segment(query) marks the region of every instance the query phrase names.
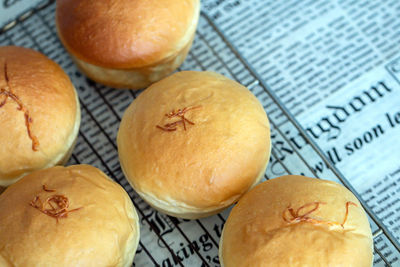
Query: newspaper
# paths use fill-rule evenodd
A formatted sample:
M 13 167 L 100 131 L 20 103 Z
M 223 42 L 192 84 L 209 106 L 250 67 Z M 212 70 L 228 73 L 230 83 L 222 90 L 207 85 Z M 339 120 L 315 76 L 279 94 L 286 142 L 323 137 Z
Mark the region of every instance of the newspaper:
M 35 7 L 41 4 L 46 2 L 42 0 L 0 0 L 0 27 L 3 27 L 7 25 L 10 26 L 10 25 L 16 18 L 20 17 L 29 12 Z
M 305 1 L 290 0 L 284 1 L 265 1 L 247 0 L 223 1 L 204 0 L 203 7 L 216 23 L 279 97 L 310 135 L 325 152 L 336 166 L 345 176 L 366 202 L 391 230 L 397 239 L 400 240 L 400 145 L 398 141 L 400 132 L 400 1 L 360 1 L 348 0 L 326 1 L 321 0 Z M 293 144 L 301 150 L 306 144 L 300 136 L 292 136 Z M 326 165 L 321 161 L 315 163 L 314 168 L 323 178 Z
M 399 48 L 400 34 L 400 1 L 310 1 L 202 0 L 202 10 L 207 13 L 268 84 L 335 164 L 345 175 L 367 203 L 396 237 L 400 240 L 400 178 L 399 145 L 396 139 L 400 133 L 400 108 L 399 104 L 400 58 Z M 119 122 L 125 109 L 140 92 L 115 90 L 92 82 L 78 71 L 56 36 L 53 3 L 20 22 L 13 28 L 0 35 L 0 45 L 18 45 L 32 48 L 42 52 L 60 64 L 68 74 L 78 90 L 82 108 L 82 124 L 76 148 L 69 164 L 86 163 L 100 168 L 123 186 L 131 197 L 138 211 L 141 223 L 141 240 L 134 264 L 138 266 L 219 266 L 218 253 L 218 244 L 224 222 L 229 214 L 229 210 L 205 219 L 188 221 L 174 218 L 155 211 L 136 195 L 125 179 L 119 165 L 115 141 Z M 311 176 L 318 176 L 335 180 L 335 177 L 260 86 L 256 85 L 252 76 L 205 17 L 201 16 L 196 38 L 190 52 L 181 69 L 216 71 L 247 85 L 263 104 L 273 125 L 272 135 L 273 153 L 265 178 L 272 178 L 289 172 Z M 0 15 L 0 27 L 32 7 L 47 1 L 19 0 L 4 0 Z M 383 236 L 376 240 L 376 246 L 394 266 L 400 263 L 400 255 Z M 377 254 L 375 260 L 376 266 L 384 266 Z M 302 155 L 307 159 L 307 164 L 302 159 Z

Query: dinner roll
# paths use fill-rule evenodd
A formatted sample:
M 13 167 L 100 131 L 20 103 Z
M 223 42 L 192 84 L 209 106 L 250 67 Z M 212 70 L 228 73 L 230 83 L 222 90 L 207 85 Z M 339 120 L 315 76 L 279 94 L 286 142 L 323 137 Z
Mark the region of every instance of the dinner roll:
M 208 72 L 185 71 L 174 74 L 152 85 L 136 98 L 126 111 L 122 119 L 117 139 L 120 162 L 124 173 L 131 185 L 141 197 L 156 209 L 173 216 L 192 219 L 206 216 L 217 213 L 238 200 L 241 195 L 247 191 L 263 177 L 270 154 L 270 129 L 268 119 L 262 106 L 247 88 L 219 74 Z
M 220 242 L 219 257 L 222 266 L 228 267 L 239 266 L 359 266 L 372 266 L 373 258 L 373 244 L 371 231 L 367 217 L 359 202 L 351 192 L 337 183 L 300 176 L 289 175 L 267 181 L 258 185 L 242 197 L 233 209 L 224 227 Z
M 114 266 L 132 266 L 133 259 L 139 240 L 139 228 L 138 217 L 129 197 L 122 187 L 110 179 L 102 172 L 94 167 L 86 165 L 77 165 L 66 167 L 55 167 L 33 172 L 9 187 L 0 197 L 0 266 Z
M 64 163 L 69 159 L 77 137 L 80 124 L 80 109 L 77 94 L 69 78 L 57 64 L 38 52 L 25 48 L 12 46 L 0 47 L 0 186 L 8 186 L 31 171 L 45 168 Z
M 199 0 L 89 0 L 85 1 L 69 0 L 58 0 L 56 10 L 56 23 L 60 39 L 80 69 L 90 78 L 100 83 L 114 87 L 136 89 L 144 88 L 150 84 L 163 78 L 176 69 L 184 60 L 192 44 L 199 16 L 200 5 Z

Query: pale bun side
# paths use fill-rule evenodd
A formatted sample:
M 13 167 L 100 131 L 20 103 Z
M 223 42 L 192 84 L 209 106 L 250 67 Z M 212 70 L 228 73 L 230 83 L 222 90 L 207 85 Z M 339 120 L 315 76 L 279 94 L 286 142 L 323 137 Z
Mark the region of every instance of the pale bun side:
M 86 1 L 58 0 L 56 10 L 56 24 L 59 38 L 78 66 L 88 77 L 100 83 L 119 88 L 141 89 L 171 73 L 183 62 L 191 46 L 195 34 L 200 12 L 200 0 L 172 0 L 166 1 L 150 0 Z
M 121 186 L 111 180 L 101 171 L 91 166 L 85 165 L 76 165 L 67 167 L 55 167 L 44 170 L 36 171 L 26 176 L 8 188 L 0 196 L 0 266 L 131 266 L 139 240 L 139 222 L 137 214 L 128 195 Z M 57 218 L 45 214 L 30 204 L 38 197 L 44 205 L 44 210 L 51 208 L 44 200 L 55 196 L 60 195 L 68 199 L 69 204 L 67 216 Z M 58 207 L 53 201 L 53 206 Z
M 221 212 L 237 200 L 237 196 L 233 196 L 232 198 L 225 200 L 226 205 L 222 205 L 218 208 L 215 207 L 205 208 L 188 205 L 183 202 L 179 202 L 171 198 L 164 200 L 157 197 L 152 194 L 141 191 L 137 191 L 140 197 L 148 203 L 151 207 L 168 215 L 181 218 L 188 219 L 197 219 L 206 217 L 214 215 Z M 267 165 L 263 168 L 258 176 L 250 187 L 253 188 L 264 176 Z
M 40 53 L 30 49 L 19 47 L 7 46 L 0 48 L 0 91 L 0 102 L 5 101 L 5 104 L 0 107 L 0 157 L 0 186 L 7 186 L 13 183 L 28 173 L 32 171 L 49 167 L 66 162 L 70 156 L 78 135 L 81 117 L 78 96 L 69 78 L 57 64 Z M 30 120 L 28 131 L 26 114 L 29 114 Z M 22 103 L 24 110 L 20 110 L 18 102 Z M 37 143 L 33 142 L 36 137 Z
M 232 210 L 224 227 L 219 246 L 219 258 L 222 266 L 229 267 L 240 266 L 372 266 L 373 260 L 373 245 L 372 234 L 366 214 L 356 197 L 344 187 L 334 182 L 310 178 L 302 176 L 289 175 L 269 180 L 258 185 L 243 196 Z
M 246 87 L 219 74 L 208 72 L 184 71 L 172 75 L 152 85 L 136 98 L 124 113 L 117 138 L 119 156 L 123 172 L 134 189 L 151 205 L 162 212 L 178 217 L 193 219 L 215 214 L 238 200 L 241 195 L 248 190 L 262 178 L 270 155 L 270 142 L 269 121 L 262 106 Z M 183 124 L 176 125 L 176 130 L 164 131 L 159 127 L 178 120 L 178 117 L 168 118 L 165 114 L 185 108 L 186 131 Z
M 123 89 L 142 89 L 149 85 L 162 79 L 171 73 L 182 64 L 191 46 L 194 35 L 193 31 L 193 38 L 174 56 L 152 65 L 139 68 L 125 69 L 107 68 L 94 65 L 79 59 L 71 53 L 72 58 L 82 72 L 91 79 L 97 82 L 114 88 Z

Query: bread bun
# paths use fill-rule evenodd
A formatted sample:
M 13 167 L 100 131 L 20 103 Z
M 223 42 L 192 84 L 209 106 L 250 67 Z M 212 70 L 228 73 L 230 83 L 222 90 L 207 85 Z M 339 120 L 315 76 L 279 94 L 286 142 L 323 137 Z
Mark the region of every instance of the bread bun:
M 119 88 L 141 89 L 168 75 L 182 63 L 188 52 L 194 37 L 199 15 L 200 5 L 199 0 L 169 0 L 165 1 L 153 0 L 95 0 L 88 1 L 58 0 L 56 10 L 56 23 L 60 39 L 80 69 L 90 78 L 100 83 Z
M 289 175 L 263 182 L 244 195 L 233 209 L 224 227 L 220 243 L 219 257 L 222 265 L 226 267 L 242 266 L 372 266 L 373 258 L 373 244 L 371 231 L 367 217 L 359 202 L 351 192 L 337 183 L 300 176 Z
M 56 167 L 33 172 L 8 188 L 0 197 L 0 266 L 132 266 L 133 259 L 139 240 L 139 227 L 137 214 L 128 195 L 121 186 L 114 182 L 98 169 L 87 165 L 77 165 L 66 167 Z
M 270 131 L 268 119 L 262 106 L 247 88 L 219 74 L 208 72 L 185 71 L 174 74 L 152 85 L 136 98 L 124 114 L 117 137 L 119 156 L 123 172 L 132 186 L 144 200 L 157 209 L 172 216 L 193 219 L 217 213 L 233 203 L 263 177 L 270 154 Z
M 0 47 L 0 186 L 8 186 L 31 171 L 45 168 L 64 163 L 69 159 L 77 137 L 80 124 L 80 109 L 77 94 L 69 78 L 57 64 L 40 53 L 26 48 L 12 46 Z

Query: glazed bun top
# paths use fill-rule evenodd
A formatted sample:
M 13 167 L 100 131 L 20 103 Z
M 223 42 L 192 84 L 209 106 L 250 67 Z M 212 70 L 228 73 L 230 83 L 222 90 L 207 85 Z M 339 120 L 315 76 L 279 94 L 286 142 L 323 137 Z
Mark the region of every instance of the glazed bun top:
M 139 238 L 139 225 L 136 212 L 129 197 L 122 187 L 110 179 L 102 172 L 94 167 L 87 165 L 75 165 L 67 167 L 55 167 L 31 173 L 9 187 L 0 197 L 0 266 L 127 266 L 131 266 Z
M 30 49 L 12 46 L 0 47 L 0 185 L 9 185 L 23 175 L 34 170 L 52 166 L 61 161 L 71 147 L 77 135 L 80 122 L 80 115 L 79 104 L 75 90 L 69 78 L 57 64 L 40 53 Z
M 188 212 L 204 212 L 228 206 L 236 200 L 263 176 L 270 155 L 270 141 L 269 122 L 263 107 L 254 95 L 244 86 L 217 73 L 208 72 L 185 71 L 176 73 L 152 85 L 136 98 L 123 116 L 117 139 L 121 165 L 127 178 L 139 194 L 153 200 L 155 205 L 173 209 L 176 214 Z
M 56 21 L 59 35 L 68 51 L 79 59 L 98 66 L 110 68 L 134 68 L 157 64 L 164 60 L 174 56 L 187 44 L 192 37 L 197 25 L 200 7 L 199 0 L 88 0 L 84 1 L 74 0 L 58 0 L 56 10 Z
M 244 195 L 233 209 L 224 227 L 222 241 L 220 248 L 220 257 L 224 267 L 241 266 L 371 266 L 373 259 L 373 247 L 371 231 L 367 217 L 359 202 L 351 192 L 337 183 L 300 176 L 291 175 L 270 180 L 260 184 Z

